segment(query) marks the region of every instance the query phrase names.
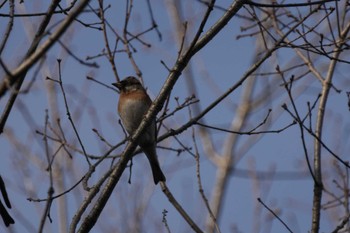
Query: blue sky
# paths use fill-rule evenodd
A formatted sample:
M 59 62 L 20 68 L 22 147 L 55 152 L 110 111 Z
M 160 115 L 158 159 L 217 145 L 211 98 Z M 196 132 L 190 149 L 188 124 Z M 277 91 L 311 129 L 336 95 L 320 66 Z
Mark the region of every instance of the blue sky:
M 108 149 L 92 130 L 94 128 L 113 145 L 125 138 L 118 121 L 119 117 L 116 112 L 118 93 L 87 80 L 86 75 L 108 85 L 115 81 L 110 64 L 104 56 L 93 60 L 99 64 L 98 69 L 81 65 L 64 51 L 61 46 L 55 45 L 47 54 L 45 61 L 28 94 L 20 95 L 7 123 L 4 134 L 0 136 L 1 157 L 0 171 L 7 185 L 14 208 L 10 211 L 17 223 L 12 227 L 13 232 L 36 232 L 45 203 L 27 202 L 27 198 L 46 198 L 49 180 L 42 136 L 35 131 L 44 131 L 45 109 L 49 110 L 50 123 L 57 129 L 56 119 L 54 119 L 55 103 L 58 107 L 58 115 L 68 141 L 78 147 L 77 140 L 67 118 L 59 85 L 49 88 L 52 83 L 45 78 L 58 79 L 57 58 L 62 59 L 62 77 L 72 115 L 86 150 L 89 154 L 100 155 Z M 296 125 L 278 134 L 265 134 L 245 150 L 246 143 L 254 136 L 241 135 L 235 150 L 237 173 L 233 172 L 229 181 L 219 224 L 222 232 L 234 232 L 235 227 L 241 232 L 286 232 L 285 228 L 275 219 L 270 223 L 271 216 L 257 201 L 258 196 L 271 208 L 280 213 L 280 217 L 296 232 L 310 231 L 313 181 L 309 175 L 299 179 L 283 179 L 267 180 L 251 179 L 255 171 L 270 171 L 303 173 L 307 170 L 298 127 Z M 190 228 L 167 200 L 158 186 L 154 186 L 147 161 L 143 155 L 134 158 L 132 184 L 127 183 L 129 172 L 126 170 L 112 197 L 92 232 L 111 232 L 118 229 L 122 232 L 132 225 L 133 207 L 143 202 L 147 203 L 141 223 L 142 232 L 166 232 L 162 222 L 162 210 L 168 210 L 167 221 L 172 232 L 191 232 Z M 235 83 L 254 62 L 256 45 L 254 38 L 235 39 L 240 33 L 240 27 L 250 25 L 234 17 L 219 34 L 191 60 L 194 80 L 198 91 L 199 106 L 203 109 Z M 155 31 L 148 32 L 141 38 L 153 46 L 147 47 L 138 42 L 133 43 L 137 52 L 133 56 L 143 75 L 145 85 L 154 100 L 169 73 L 160 61 L 171 67 L 176 60 L 178 49 L 173 26 L 165 4 L 169 2 L 153 1 L 152 5 L 155 19 L 164 38 L 160 42 Z M 179 156 L 174 152 L 158 148 L 158 156 L 167 179 L 168 188 L 203 230 L 208 213 L 198 192 L 194 158 L 188 153 L 183 153 Z M 346 93 L 349 86 L 348 65 L 340 65 L 336 71 L 334 85 L 344 91 L 339 94 L 331 91 L 325 120 L 324 142 L 346 160 L 345 154 L 349 149 L 349 125 Z M 98 54 L 104 49 L 102 32 L 74 23 L 61 40 L 81 59 Z M 274 95 L 265 105 L 253 110 L 245 129 L 250 130 L 260 123 L 271 108 L 271 129 L 279 129 L 291 123 L 293 119 L 280 107 L 285 103 L 290 107 L 290 103 L 283 86 L 275 84 L 272 88 Z M 12 68 L 16 67 L 30 41 L 27 30 L 38 25 L 40 18 L 35 17 L 23 19 L 16 18 L 13 34 L 1 58 Z M 204 117 L 206 123 L 227 129 L 236 115 L 245 83 Z M 65 152 L 56 157 L 65 172 L 63 178 L 65 190 L 72 186 L 87 170 L 86 160 L 79 154 L 74 152 L 71 160 Z M 310 75 L 295 84 L 295 96 L 299 111 L 304 115 L 307 111 L 307 101 L 314 103 L 320 90 L 320 83 Z M 204 191 L 210 201 L 217 170 L 204 153 L 200 138 L 196 135 L 201 157 L 201 172 Z M 205 9 L 199 2 L 182 1 L 183 16 L 189 22 L 188 39 L 191 39 Z M 151 22 L 144 3 L 134 2 L 134 12 L 131 18 L 130 31 L 140 32 L 150 27 Z M 109 2 L 104 5 L 112 4 L 110 9 L 106 11 L 106 16 L 117 32 L 122 33 L 125 8 L 124 1 Z M 287 49 L 263 63 L 260 72 L 275 72 L 276 63 L 283 67 L 288 65 L 295 55 L 291 49 Z M 67 213 L 68 225 L 85 194 L 80 186 L 65 196 L 68 206 Z M 182 102 L 188 95 L 184 74 L 173 88 L 169 108 L 173 110 L 176 106 L 175 96 Z M 322 215 L 321 232 L 330 232 L 338 222 L 335 218 L 342 215 L 335 210 L 327 210 Z M 337 190 L 330 180 L 338 178 L 332 170 L 333 157 L 323 150 L 325 181 L 330 189 Z M 125 54 L 119 53 L 115 61 L 120 77 L 136 74 Z M 257 76 L 253 97 L 265 91 L 266 83 L 282 83 L 277 76 Z M 166 126 L 176 129 L 190 119 L 186 108 L 165 121 Z M 27 2 L 21 6 L 17 4 L 16 12 L 46 11 L 47 1 L 38 1 L 33 4 Z M 46 223 L 45 232 L 59 232 L 58 201 L 54 201 L 51 212 L 54 223 Z M 210 130 L 212 140 L 218 153 L 222 153 L 222 146 L 229 134 Z M 178 137 L 184 145 L 193 148 L 192 129 L 188 129 Z M 110 167 L 110 161 L 105 161 L 90 180 L 91 185 Z M 174 138 L 161 142 L 160 146 L 181 148 Z M 208 22 L 209 27 L 222 15 L 222 11 L 215 9 Z M 90 23 L 99 21 L 93 14 L 84 14 L 80 19 Z M 307 148 L 312 158 L 313 139 L 307 134 Z M 37 65 L 28 73 L 24 86 L 28 85 Z M 316 63 L 321 71 L 326 69 L 327 61 Z M 251 171 L 249 177 L 238 176 L 242 170 Z M 217 1 L 220 6 L 227 7 L 231 1 Z M 0 30 L 5 27 L 7 19 L 0 21 Z M 6 97 L 0 100 L 1 109 L 5 107 Z M 52 23 L 62 19 L 63 15 L 56 15 Z M 288 76 L 302 72 L 302 68 L 296 71 L 290 72 Z M 11 232 L 0 224 L 0 231 Z M 123 146 L 116 150 L 115 154 L 122 152 Z M 324 195 L 324 203 L 332 199 Z M 316 112 L 311 120 L 314 125 Z M 111 42 L 114 36 L 109 31 Z M 49 146 L 56 147 L 51 140 Z M 0 13 L 8 12 L 6 7 Z M 240 14 L 247 13 L 242 8 Z M 324 23 L 320 27 L 327 28 Z

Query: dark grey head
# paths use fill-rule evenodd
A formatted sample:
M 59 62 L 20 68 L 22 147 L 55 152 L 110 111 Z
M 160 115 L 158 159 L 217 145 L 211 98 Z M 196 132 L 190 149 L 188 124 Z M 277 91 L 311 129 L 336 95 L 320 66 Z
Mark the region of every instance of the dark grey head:
M 128 76 L 128 77 L 116 83 L 112 83 L 112 85 L 116 87 L 121 91 L 127 91 L 135 89 L 143 88 L 141 83 L 140 82 L 137 78 L 132 76 Z

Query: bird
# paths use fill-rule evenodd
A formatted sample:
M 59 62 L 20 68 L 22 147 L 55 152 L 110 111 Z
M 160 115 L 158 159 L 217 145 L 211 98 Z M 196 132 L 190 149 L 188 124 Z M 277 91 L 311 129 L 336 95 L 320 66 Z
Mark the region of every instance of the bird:
M 7 211 L 5 207 L 0 200 L 0 214 L 6 227 L 7 227 L 11 224 L 14 224 L 15 222 L 8 212 Z M 8 197 L 6 190 L 5 184 L 0 174 L 0 191 L 3 197 L 5 203 L 8 208 L 11 208 L 11 204 Z
M 152 103 L 152 101 L 145 89 L 137 78 L 132 76 L 129 76 L 124 79 L 118 82 L 111 84 L 119 89 L 120 93 L 118 104 L 118 113 L 125 129 L 129 135 L 132 135 L 135 130 L 137 129 Z M 156 148 L 156 118 L 154 117 L 149 125 L 145 130 L 138 140 L 137 143 L 148 158 L 151 168 L 153 176 L 154 182 L 157 185 L 159 181 L 164 181 L 165 183 L 166 179 L 160 167 L 157 155 Z

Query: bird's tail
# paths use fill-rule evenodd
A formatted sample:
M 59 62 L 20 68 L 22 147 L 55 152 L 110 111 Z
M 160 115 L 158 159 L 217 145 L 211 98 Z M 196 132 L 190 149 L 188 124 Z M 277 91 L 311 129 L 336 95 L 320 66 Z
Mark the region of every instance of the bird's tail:
M 161 181 L 165 182 L 166 180 L 166 179 L 160 167 L 159 162 L 157 157 L 156 152 L 155 146 L 148 146 L 150 147 L 146 147 L 142 148 L 148 159 L 150 164 L 153 176 L 154 182 L 156 184 L 158 184 L 159 181 Z

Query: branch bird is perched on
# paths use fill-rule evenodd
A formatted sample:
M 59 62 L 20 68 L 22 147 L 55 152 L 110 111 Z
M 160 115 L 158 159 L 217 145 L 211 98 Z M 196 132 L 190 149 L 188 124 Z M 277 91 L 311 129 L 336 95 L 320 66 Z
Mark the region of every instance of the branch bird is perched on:
M 118 106 L 118 112 L 125 128 L 129 135 L 131 135 L 137 129 L 152 103 L 152 102 L 146 91 L 140 82 L 134 77 L 130 76 L 119 82 L 111 84 L 120 89 L 120 94 Z M 140 137 L 137 143 L 141 148 L 146 155 L 152 168 L 153 178 L 156 185 L 160 181 L 165 181 L 166 179 L 160 167 L 157 156 L 156 151 L 156 119 L 154 118 L 146 129 Z

